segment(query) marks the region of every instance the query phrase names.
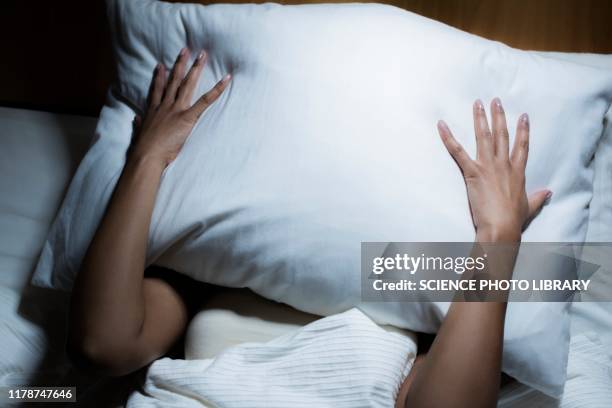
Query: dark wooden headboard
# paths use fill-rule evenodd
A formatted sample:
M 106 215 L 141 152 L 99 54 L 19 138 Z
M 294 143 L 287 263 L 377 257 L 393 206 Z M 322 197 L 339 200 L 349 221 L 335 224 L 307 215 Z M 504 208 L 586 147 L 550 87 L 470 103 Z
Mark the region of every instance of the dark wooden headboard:
M 22 107 L 68 113 L 97 115 L 104 101 L 106 90 L 113 79 L 113 65 L 103 0 L 56 0 L 40 2 L 17 0 L 3 0 L 0 9 L 0 36 L 2 43 L 2 63 L 0 67 L 0 105 Z M 479 35 L 504 42 L 512 46 L 525 49 L 584 52 L 612 53 L 612 0 L 387 0 L 382 2 L 404 8 Z M 324 3 L 316 1 L 280 1 L 285 4 Z M 206 5 L 215 2 L 195 1 Z M 224 2 L 244 3 L 230 0 Z

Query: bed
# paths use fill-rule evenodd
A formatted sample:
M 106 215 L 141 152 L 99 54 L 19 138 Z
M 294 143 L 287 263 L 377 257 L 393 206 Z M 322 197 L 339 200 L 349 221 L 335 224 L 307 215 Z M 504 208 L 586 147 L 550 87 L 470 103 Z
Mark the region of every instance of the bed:
M 63 356 L 63 346 L 67 297 L 64 293 L 29 287 L 28 279 L 50 223 L 59 204 L 71 175 L 88 145 L 96 120 L 90 117 L 64 115 L 20 109 L 0 108 L 0 126 L 3 130 L 2 148 L 0 152 L 0 188 L 3 193 L 0 198 L 0 240 L 3 249 L 0 255 L 1 284 L 0 289 L 0 337 L 4 354 L 0 368 L 0 381 L 3 386 L 29 384 L 76 384 L 80 387 L 79 400 L 86 406 L 121 406 L 123 399 L 142 381 L 142 372 L 120 381 L 91 382 L 74 373 Z M 218 293 L 211 298 L 207 308 L 194 317 L 186 336 L 185 359 L 200 359 L 211 358 L 231 346 L 247 342 L 264 342 L 285 334 L 315 320 L 316 317 L 261 298 L 248 291 L 235 290 Z M 609 369 L 612 364 L 612 305 L 608 303 L 577 303 L 574 307 L 574 331 L 571 345 L 568 387 L 571 391 L 560 406 L 567 407 L 607 407 L 605 400 L 594 400 L 591 391 L 595 389 L 611 398 L 612 380 Z M 555 400 L 514 382 L 503 389 L 500 398 L 500 407 L 557 406 Z M 607 287 L 612 286 L 612 276 L 600 275 Z
M 64 356 L 64 337 L 68 299 L 65 293 L 43 290 L 30 286 L 28 282 L 46 232 L 59 206 L 68 183 L 88 145 L 97 119 L 90 117 L 58 114 L 20 109 L 0 108 L 0 127 L 2 131 L 2 147 L 0 151 L 0 210 L 0 280 L 0 338 L 3 355 L 0 365 L 0 381 L 3 386 L 14 386 L 26 384 L 84 384 L 90 381 L 73 373 Z M 105 399 L 109 393 L 98 393 L 95 399 L 99 406 L 109 406 L 113 404 Z M 84 395 L 82 399 L 83 407 L 92 403 Z M 112 389 L 117 389 L 124 381 L 115 381 Z
M 79 404 L 85 406 L 122 406 L 128 394 L 137 388 L 144 372 L 136 373 L 126 379 L 99 381 L 77 375 L 63 356 L 64 331 L 67 296 L 62 293 L 30 287 L 27 282 L 50 224 L 55 215 L 71 176 L 87 148 L 96 122 L 96 118 L 10 108 L 0 108 L 0 128 L 3 134 L 0 151 L 0 271 L 0 317 L 0 336 L 4 353 L 0 370 L 1 386 L 31 384 L 60 385 L 76 385 L 79 389 Z M 214 357 L 230 346 L 247 342 L 263 342 L 287 333 L 317 318 L 260 298 L 247 291 L 232 291 L 215 294 L 208 307 L 194 318 L 186 335 L 185 359 L 201 359 Z M 581 303 L 574 305 L 572 338 L 567 392 L 559 405 L 565 407 L 605 407 L 612 399 L 612 375 L 609 369 L 612 365 L 612 305 L 608 303 Z M 488 35 L 512 43 L 512 33 L 496 36 L 487 25 L 467 22 L 458 17 L 462 12 L 435 2 L 405 2 L 406 6 Z M 558 402 L 515 382 L 505 387 L 500 396 L 500 407 L 558 406 Z M 540 38 L 533 48 L 562 50 L 610 52 L 609 43 L 593 39 L 605 38 L 606 32 L 601 32 L 580 44 L 568 39 L 553 46 Z M 609 288 L 612 283 L 612 277 L 600 274 L 598 278 Z M 523 37 L 514 41 L 515 46 L 530 47 L 528 40 Z M 612 241 L 612 237 L 599 230 L 597 240 Z M 495 11 L 483 5 L 480 9 L 485 17 Z M 76 97 L 63 106 L 75 106 Z M 519 13 L 517 9 L 511 8 L 507 13 Z M 599 7 L 605 7 L 603 2 L 593 2 Z M 560 15 L 569 15 L 560 8 Z

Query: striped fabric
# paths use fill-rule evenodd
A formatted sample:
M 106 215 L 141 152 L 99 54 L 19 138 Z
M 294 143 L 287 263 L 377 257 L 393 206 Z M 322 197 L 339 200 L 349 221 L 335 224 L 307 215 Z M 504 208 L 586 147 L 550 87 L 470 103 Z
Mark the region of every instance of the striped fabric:
M 568 364 L 568 376 L 564 394 L 561 400 L 560 407 L 565 408 L 612 408 L 612 355 L 594 332 L 576 336 L 570 347 L 570 358 Z
M 612 355 L 609 350 L 600 340 L 598 335 L 594 332 L 578 334 L 572 338 L 569 355 L 567 377 L 564 392 L 560 400 L 555 400 L 543 394 L 524 385 L 517 383 L 504 388 L 500 397 L 498 408 L 608 408 L 612 407 Z
M 247 408 L 266 407 L 332 407 L 336 408 L 381 407 L 393 407 L 399 387 L 412 366 L 416 353 L 416 344 L 413 338 L 397 333 L 388 332 L 378 326 L 356 308 L 346 312 L 320 319 L 298 330 L 265 343 L 248 343 L 229 348 L 214 359 L 200 360 L 174 360 L 166 358 L 154 362 L 149 370 L 143 391 L 131 394 L 127 407 L 243 407 Z

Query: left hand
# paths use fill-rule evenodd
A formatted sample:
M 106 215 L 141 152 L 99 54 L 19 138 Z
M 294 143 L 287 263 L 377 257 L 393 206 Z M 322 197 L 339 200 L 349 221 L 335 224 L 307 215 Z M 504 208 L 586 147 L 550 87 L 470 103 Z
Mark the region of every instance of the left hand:
M 476 159 L 471 159 L 462 146 L 454 137 L 444 121 L 438 121 L 438 130 L 444 144 L 461 169 L 465 181 L 473 221 L 477 234 L 493 239 L 503 236 L 513 240 L 519 239 L 523 228 L 530 219 L 535 217 L 545 202 L 553 193 L 548 190 L 539 191 L 528 197 L 525 190 L 525 171 L 529 147 L 529 119 L 527 114 L 522 114 L 518 122 L 515 142 L 510 154 L 509 149 L 509 137 L 504 110 L 498 97 L 491 102 L 492 122 L 492 131 L 490 130 L 484 106 L 480 100 L 475 101 L 473 108 L 473 116 L 477 147 Z

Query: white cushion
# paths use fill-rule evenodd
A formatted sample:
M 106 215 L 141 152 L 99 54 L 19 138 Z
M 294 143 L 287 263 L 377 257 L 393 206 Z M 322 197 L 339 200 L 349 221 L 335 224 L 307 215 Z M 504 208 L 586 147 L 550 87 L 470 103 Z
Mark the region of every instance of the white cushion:
M 593 188 L 593 193 L 589 208 L 589 218 L 586 238 L 586 242 L 612 242 L 612 107 L 610 107 L 606 115 L 603 135 L 595 152 L 592 167 L 594 171 Z M 612 71 L 612 54 L 571 53 L 553 52 L 538 52 L 538 54 L 545 56 L 604 69 Z
M 603 118 L 612 100 L 612 72 L 542 57 L 473 36 L 397 8 L 373 4 L 289 6 L 267 5 L 176 5 L 147 0 L 108 0 L 118 62 L 119 85 L 99 119 L 97 139 L 81 165 L 44 248 L 34 282 L 40 285 L 69 288 L 122 167 L 131 132 L 132 106 L 142 110 L 154 65 L 160 60 L 170 67 L 181 47 L 209 50 L 209 65 L 198 87 L 201 94 L 230 70 L 235 76 L 230 86 L 196 127 L 177 160 L 166 170 L 157 199 L 149 237 L 148 260 L 211 283 L 235 287 L 249 287 L 261 295 L 318 315 L 335 314 L 356 305 L 378 322 L 430 333 L 439 327 L 448 303 L 362 303 L 360 297 L 360 242 L 365 241 L 473 241 L 474 235 L 463 179 L 438 138 L 435 122 L 444 117 L 469 152 L 475 151 L 471 110 L 473 99 L 502 97 L 512 130 L 520 112 L 530 112 L 532 135 L 527 177 L 528 192 L 548 186 L 555 193 L 552 201 L 523 235 L 526 241 L 584 241 L 593 174 L 589 164 L 601 135 Z M 555 304 L 511 304 L 506 325 L 504 370 L 514 377 L 549 394 L 558 396 L 563 385 L 568 341 L 567 306 Z

